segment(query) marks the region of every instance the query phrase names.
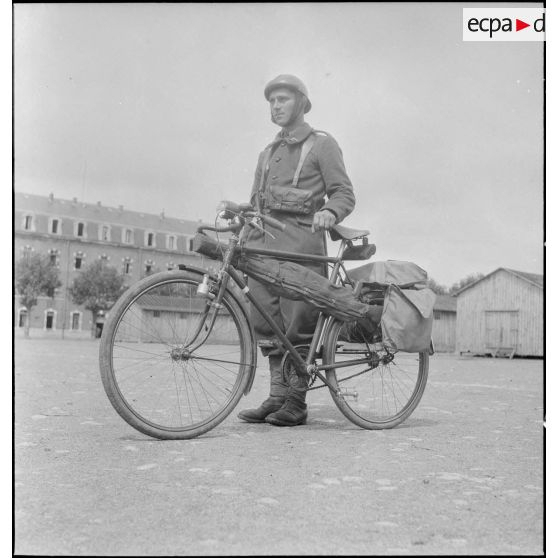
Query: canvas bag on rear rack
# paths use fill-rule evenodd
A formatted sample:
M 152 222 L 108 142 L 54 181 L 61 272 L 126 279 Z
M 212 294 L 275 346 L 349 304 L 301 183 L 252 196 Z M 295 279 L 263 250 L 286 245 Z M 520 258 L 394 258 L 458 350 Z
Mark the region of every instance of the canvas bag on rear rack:
M 433 319 L 433 311 L 436 295 L 426 287 L 427 272 L 412 262 L 389 260 L 382 262 L 374 262 L 348 271 L 349 277 L 354 281 L 358 281 L 357 294 L 362 301 L 375 306 L 383 305 L 380 323 L 382 334 L 382 341 L 387 348 L 393 351 L 420 352 L 430 349 Z

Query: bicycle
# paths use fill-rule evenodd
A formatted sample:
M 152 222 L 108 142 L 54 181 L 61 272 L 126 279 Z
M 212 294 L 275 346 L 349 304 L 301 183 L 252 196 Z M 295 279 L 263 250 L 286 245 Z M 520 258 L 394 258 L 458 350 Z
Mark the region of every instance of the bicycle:
M 302 255 L 288 252 L 244 247 L 243 242 L 250 226 L 265 230 L 264 225 L 279 229 L 285 226 L 269 215 L 255 210 L 251 205 L 222 202 L 218 213 L 228 222 L 226 226 L 201 225 L 197 232 L 231 233 L 227 243 L 215 243 L 217 256 L 223 257 L 217 272 L 183 264 L 176 270 L 165 271 L 146 277 L 128 289 L 114 305 L 103 330 L 100 347 L 100 367 L 103 386 L 113 407 L 126 422 L 140 432 L 159 439 L 189 439 L 202 435 L 217 426 L 233 411 L 242 396 L 249 393 L 255 376 L 258 347 L 247 309 L 246 299 L 261 313 L 285 348 L 282 364 L 284 372 L 310 376 L 309 390 L 328 388 L 335 404 L 347 419 L 365 429 L 390 429 L 407 419 L 417 406 L 424 392 L 428 375 L 429 353 L 393 353 L 382 344 L 380 329 L 374 333 L 359 331 L 348 340 L 346 322 L 321 312 L 310 346 L 293 346 L 248 288 L 244 277 L 234 264 L 239 254 L 265 256 L 294 261 L 326 262 L 331 268 L 329 279 L 332 283 L 355 287 L 344 265 L 345 261 L 370 259 L 376 247 L 368 242 L 368 232 L 337 225 L 330 231 L 331 239 L 342 241 L 337 256 Z

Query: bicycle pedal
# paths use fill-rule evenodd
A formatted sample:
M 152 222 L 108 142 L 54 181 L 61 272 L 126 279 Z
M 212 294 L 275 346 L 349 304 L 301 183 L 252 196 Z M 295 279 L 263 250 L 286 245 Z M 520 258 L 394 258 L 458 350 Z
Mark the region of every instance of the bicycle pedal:
M 265 349 L 275 349 L 279 346 L 278 345 L 275 341 L 271 340 L 259 340 L 257 343 L 258 347 Z
M 356 389 L 357 388 L 339 388 L 338 391 L 338 396 L 344 398 L 353 398 L 353 400 L 357 401 L 358 399 L 358 393 Z

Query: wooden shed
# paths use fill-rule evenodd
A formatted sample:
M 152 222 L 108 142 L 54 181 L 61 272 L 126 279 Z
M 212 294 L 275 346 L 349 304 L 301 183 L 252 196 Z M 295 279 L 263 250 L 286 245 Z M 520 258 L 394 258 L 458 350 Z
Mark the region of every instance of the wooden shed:
M 457 322 L 456 327 L 457 347 L 458 353 L 489 354 L 496 356 L 543 356 L 544 325 L 543 320 L 543 275 L 522 272 L 506 268 L 498 268 L 483 278 L 467 286 L 457 293 Z
M 436 352 L 455 352 L 456 348 L 456 312 L 457 300 L 454 296 L 448 295 L 437 295 L 434 307 L 434 318 L 432 332 L 432 339 L 434 348 Z

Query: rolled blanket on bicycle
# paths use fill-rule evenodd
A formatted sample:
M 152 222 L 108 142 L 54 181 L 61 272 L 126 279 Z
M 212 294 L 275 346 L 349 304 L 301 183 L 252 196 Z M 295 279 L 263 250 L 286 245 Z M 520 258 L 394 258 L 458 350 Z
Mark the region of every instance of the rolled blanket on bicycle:
M 216 260 L 223 260 L 223 256 L 228 247 L 228 244 L 224 242 L 219 242 L 206 234 L 201 232 L 197 232 L 194 237 L 192 243 L 192 250 L 203 255 Z M 233 264 L 236 265 L 236 259 L 233 259 Z M 238 249 L 235 251 L 239 253 Z M 237 253 L 236 258 L 239 257 Z
M 332 284 L 329 279 L 297 263 L 258 256 L 248 256 L 240 259 L 237 267 L 252 278 L 266 285 L 274 294 L 293 300 L 302 300 L 317 307 L 326 314 L 344 321 L 353 320 L 366 323 L 374 322 L 378 323 L 381 312 L 376 308 L 360 301 L 355 294 L 352 287 Z
M 427 272 L 412 262 L 388 260 L 384 262 L 374 262 L 348 271 L 349 278 L 358 282 L 356 290 L 361 301 L 371 304 L 384 304 L 380 322 L 383 344 L 391 351 L 418 352 L 430 349 L 433 320 L 433 311 L 436 295 L 426 287 Z M 362 337 L 362 330 L 358 332 Z

